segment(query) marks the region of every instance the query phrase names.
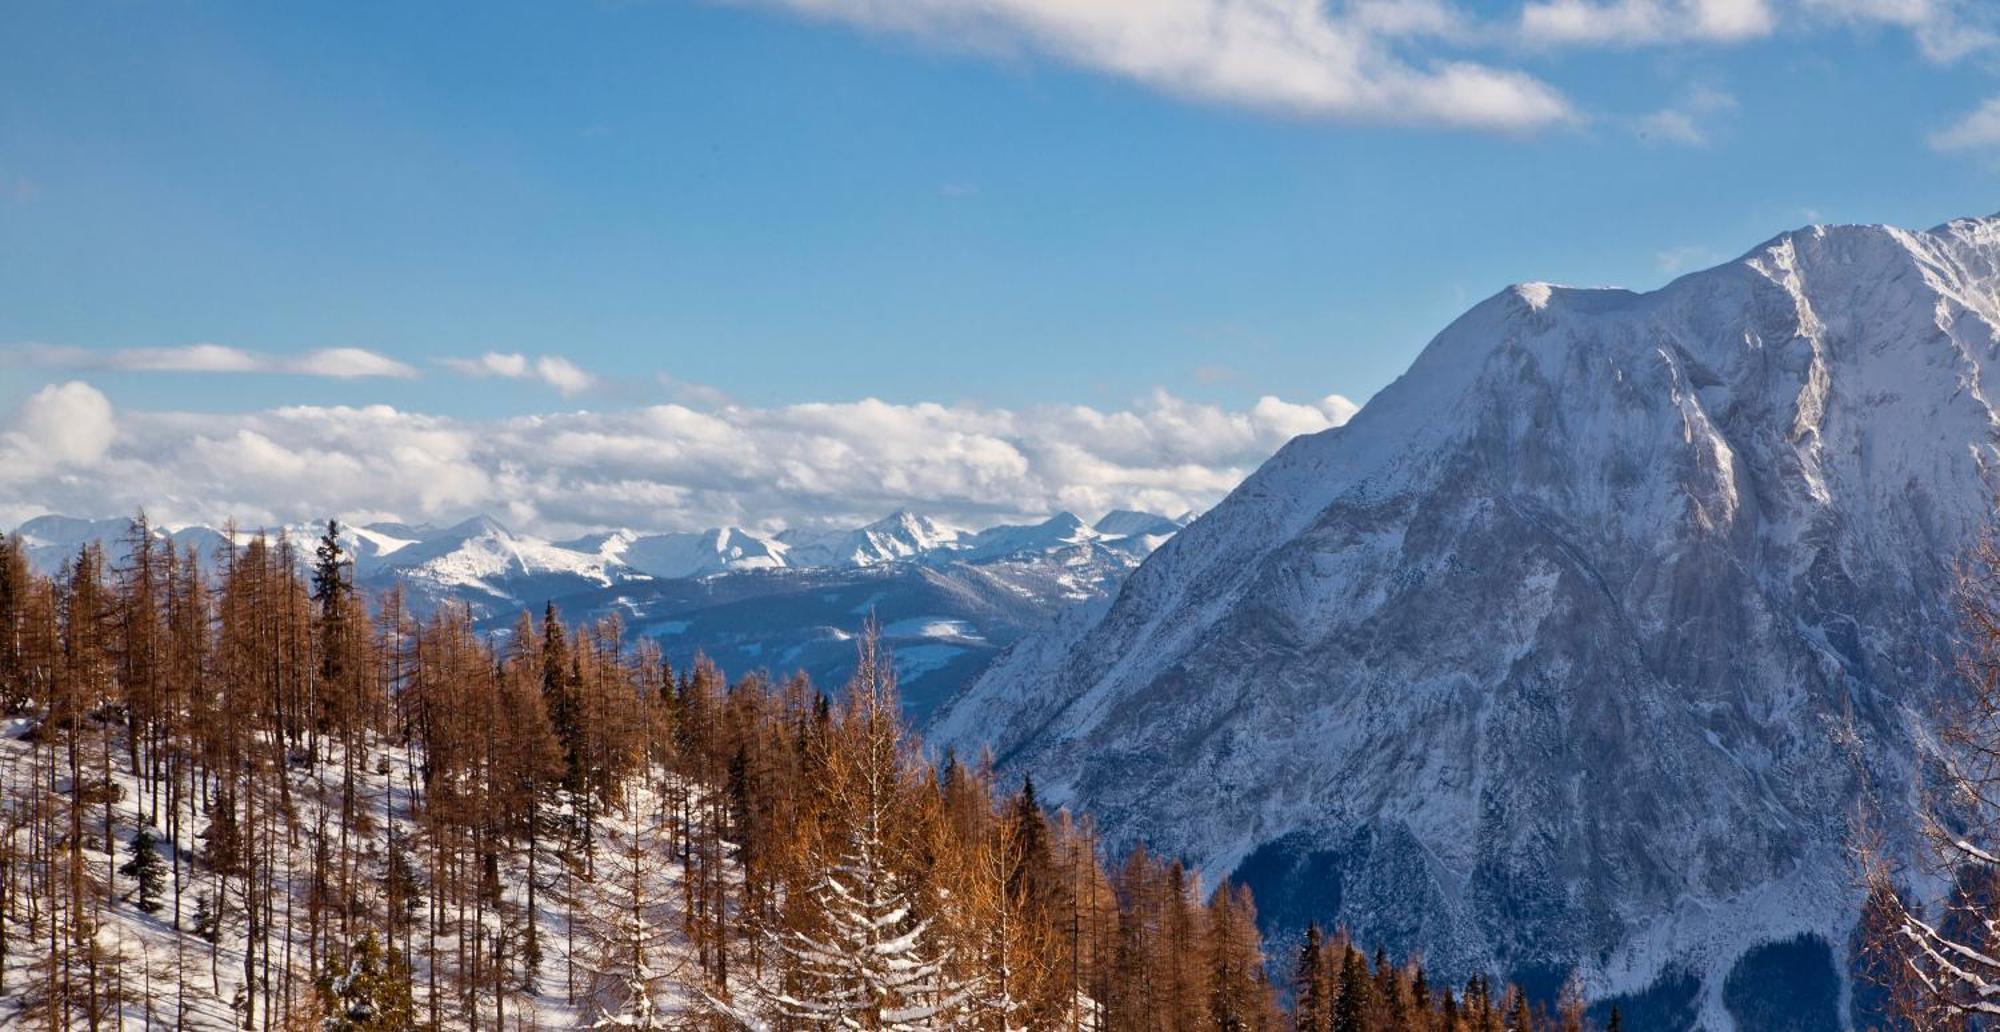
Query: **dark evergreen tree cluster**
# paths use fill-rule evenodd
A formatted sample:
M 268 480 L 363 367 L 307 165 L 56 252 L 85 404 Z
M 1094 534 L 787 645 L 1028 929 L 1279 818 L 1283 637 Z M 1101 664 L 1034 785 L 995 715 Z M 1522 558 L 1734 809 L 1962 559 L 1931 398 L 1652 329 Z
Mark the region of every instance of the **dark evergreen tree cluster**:
M 1308 927 L 1293 968 L 1291 1025 L 1295 1032 L 1580 1032 L 1587 1028 L 1585 1001 L 1575 981 L 1566 985 L 1552 1008 L 1535 1005 L 1521 989 L 1510 985 L 1496 988 L 1488 978 L 1475 975 L 1456 994 L 1449 986 L 1433 985 L 1420 961 L 1393 962 L 1379 949 L 1371 960 L 1344 932 L 1326 935 L 1315 925 Z M 1609 1017 L 1613 1030 L 1621 1022 L 1615 1008 Z

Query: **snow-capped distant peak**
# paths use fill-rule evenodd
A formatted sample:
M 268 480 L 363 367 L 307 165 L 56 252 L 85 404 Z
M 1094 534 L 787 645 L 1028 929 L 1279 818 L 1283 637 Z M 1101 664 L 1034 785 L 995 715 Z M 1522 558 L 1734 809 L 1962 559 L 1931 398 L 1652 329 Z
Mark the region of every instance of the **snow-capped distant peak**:
M 1108 538 L 1117 538 L 1135 535 L 1164 536 L 1171 535 L 1187 522 L 1185 518 L 1177 520 L 1151 513 L 1131 510 L 1112 510 L 1092 525 L 1096 532 Z
M 339 541 L 359 583 L 400 582 L 412 591 L 414 605 L 454 599 L 482 608 L 525 603 L 635 580 L 671 580 L 760 571 L 851 570 L 907 563 L 940 566 L 962 563 L 1046 564 L 1067 595 L 1073 584 L 1102 584 L 1120 575 L 1165 538 L 1165 534 L 1105 534 L 1066 512 L 1036 524 L 995 526 L 972 534 L 907 509 L 860 527 L 769 536 L 734 526 L 656 533 L 620 528 L 557 541 L 514 532 L 489 515 L 476 515 L 445 526 L 383 522 L 339 526 Z M 121 559 L 128 520 L 93 520 L 51 515 L 28 521 L 18 530 L 36 567 L 52 573 L 85 542 L 98 542 L 114 561 Z M 304 521 L 273 529 L 240 530 L 234 543 L 240 547 L 259 537 L 284 542 L 302 565 L 310 564 L 326 525 L 321 521 Z M 189 528 L 172 535 L 176 544 L 193 544 L 206 554 L 222 544 L 221 533 L 205 528 Z M 1172 522 L 1144 514 L 1113 514 L 1110 525 L 1172 529 Z M 1007 572 L 1009 577 L 1033 577 L 1024 567 Z
M 890 548 L 906 548 L 911 555 L 953 545 L 961 534 L 955 529 L 942 526 L 929 517 L 906 510 L 900 510 L 883 519 L 861 529 Z
M 958 530 L 940 524 L 928 517 L 905 510 L 900 510 L 882 519 L 853 530 L 788 534 L 784 539 L 791 547 L 791 559 L 794 566 L 861 567 L 917 558 L 934 552 L 956 548 L 962 535 Z
M 737 570 L 776 569 L 786 566 L 786 546 L 778 540 L 762 537 L 735 526 L 698 531 L 635 536 L 623 546 L 618 556 L 634 569 L 651 576 L 665 578 L 692 577 Z

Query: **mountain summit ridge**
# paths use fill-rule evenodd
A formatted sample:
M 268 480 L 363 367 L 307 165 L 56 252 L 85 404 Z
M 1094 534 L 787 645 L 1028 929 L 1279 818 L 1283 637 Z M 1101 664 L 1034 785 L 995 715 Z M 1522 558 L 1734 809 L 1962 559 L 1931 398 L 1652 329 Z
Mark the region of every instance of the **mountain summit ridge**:
M 1727 1028 L 1722 980 L 1751 946 L 1805 932 L 1825 938 L 1842 963 L 1858 902 L 1842 849 L 1850 803 L 1866 786 L 1906 813 L 1927 705 L 1949 691 L 1952 558 L 1991 523 L 2000 462 L 2000 420 L 1983 390 L 2000 359 L 2000 221 L 1971 219 L 1916 233 L 1888 227 L 1813 227 L 1778 235 L 1740 258 L 1645 293 L 1526 284 L 1506 288 L 1460 316 L 1346 425 L 1293 440 L 1224 500 L 1154 552 L 1104 605 L 1018 644 L 940 713 L 929 730 L 937 746 L 993 747 L 1004 768 L 1033 774 L 1045 794 L 1096 814 L 1115 846 L 1142 842 L 1251 882 L 1273 924 L 1345 923 L 1363 940 L 1425 955 L 1444 972 L 1583 970 L 1597 995 L 1638 991 L 1676 964 L 1702 975 L 1702 1023 Z M 1887 829 L 1906 847 L 1908 823 Z

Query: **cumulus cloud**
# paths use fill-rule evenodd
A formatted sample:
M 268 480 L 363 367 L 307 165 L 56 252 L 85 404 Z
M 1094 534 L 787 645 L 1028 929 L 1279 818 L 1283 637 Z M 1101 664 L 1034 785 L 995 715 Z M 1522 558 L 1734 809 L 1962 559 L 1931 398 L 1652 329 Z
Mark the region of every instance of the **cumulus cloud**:
M 0 437 L 0 469 L 0 482 L 95 465 L 107 452 L 116 436 L 113 409 L 107 397 L 85 382 L 73 381 L 49 385 L 24 400 Z
M 15 510 L 115 516 L 143 506 L 162 522 L 277 523 L 333 515 L 439 521 L 485 511 L 527 529 L 556 534 L 619 526 L 662 531 L 741 523 L 762 528 L 851 524 L 906 506 L 971 526 L 1069 509 L 1089 516 L 1114 508 L 1140 508 L 1170 514 L 1208 507 L 1288 438 L 1341 424 L 1356 407 L 1338 395 L 1307 402 L 1266 397 L 1241 410 L 1193 402 L 1160 390 L 1122 410 L 1056 405 L 1016 410 L 969 405 L 897 404 L 874 399 L 765 408 L 729 405 L 706 411 L 675 403 L 608 412 L 568 412 L 485 421 L 459 420 L 390 408 L 298 406 L 227 415 L 112 410 L 101 394 L 81 382 L 45 388 L 15 413 L 0 447 L 43 458 L 0 475 Z
M 2000 95 L 1985 101 L 1981 106 L 1947 127 L 1931 135 L 1929 141 L 1933 148 L 1942 151 L 1985 150 L 2000 150 Z
M 407 378 L 417 376 L 417 371 L 409 365 L 365 349 L 345 347 L 319 349 L 296 355 L 276 355 L 205 342 L 179 346 L 98 350 L 79 347 L 33 344 L 15 346 L 0 350 L 22 364 L 61 369 L 160 372 L 289 374 L 344 379 L 379 377 Z
M 1768 0 L 1533 0 L 1521 8 L 1520 32 L 1528 42 L 1544 45 L 1616 45 L 1631 46 L 1690 41 L 1730 43 L 1769 35 L 1777 26 L 1777 17 Z
M 554 388 L 566 396 L 573 396 L 591 388 L 597 382 L 593 376 L 566 358 L 558 355 L 544 355 L 534 359 L 519 353 L 487 352 L 475 358 L 447 358 L 441 360 L 444 365 L 464 375 L 480 378 L 493 377 L 520 380 L 538 380 Z
M 1524 72 L 1461 59 L 1405 57 L 1397 46 L 1415 40 L 1448 42 L 1474 34 L 1463 15 L 1446 0 L 1359 0 L 1333 5 L 1317 0 L 866 0 L 745 0 L 818 18 L 902 33 L 962 46 L 1031 50 L 1183 96 L 1272 110 L 1355 121 L 1521 131 L 1572 121 L 1573 107 L 1557 90 Z

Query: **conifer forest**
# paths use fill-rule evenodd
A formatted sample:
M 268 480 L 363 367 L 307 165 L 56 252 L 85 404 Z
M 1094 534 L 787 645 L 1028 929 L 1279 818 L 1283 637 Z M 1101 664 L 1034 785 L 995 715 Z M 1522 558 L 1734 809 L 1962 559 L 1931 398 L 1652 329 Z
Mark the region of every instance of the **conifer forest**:
M 507 634 L 480 634 L 454 606 L 418 618 L 395 590 L 365 598 L 353 588 L 333 525 L 311 557 L 256 534 L 212 556 L 164 544 L 139 517 L 118 563 L 86 546 L 54 578 L 33 574 L 15 540 L 0 538 L 0 918 L 0 1023 L 26 1028 L 487 1029 L 586 1027 L 721 1029 L 1515 1030 L 1584 1028 L 1580 995 L 1545 1002 L 1479 977 L 1462 986 L 1430 983 L 1419 958 L 1385 956 L 1333 929 L 1283 944 L 1262 941 L 1248 891 L 1142 850 L 1108 856 L 1087 815 L 1044 808 L 1031 782 L 1003 783 L 985 757 L 929 756 L 899 716 L 893 666 L 867 627 L 857 633 L 858 673 L 843 687 L 727 675 L 704 661 L 677 670 L 610 618 L 574 626 L 552 607 L 521 615 Z

